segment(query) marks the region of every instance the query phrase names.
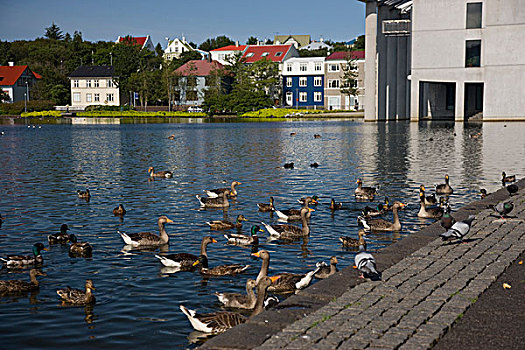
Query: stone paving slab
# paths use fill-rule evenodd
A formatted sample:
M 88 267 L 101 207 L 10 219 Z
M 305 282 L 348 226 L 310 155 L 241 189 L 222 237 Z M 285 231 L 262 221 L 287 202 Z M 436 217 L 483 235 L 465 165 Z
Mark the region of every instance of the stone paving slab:
M 224 349 L 231 348 L 253 348 L 260 344 L 259 349 L 419 349 L 432 347 L 482 294 L 525 249 L 525 191 L 521 190 L 514 198 L 515 209 L 512 214 L 518 219 L 498 220 L 486 206 L 508 198 L 506 191 L 499 191 L 483 200 L 471 204 L 453 214 L 459 221 L 476 211 L 476 218 L 466 239 L 468 243 L 447 243 L 436 237 L 443 231 L 436 223 L 422 230 L 418 236 L 416 245 L 407 238 L 375 254 L 379 269 L 384 266 L 383 281 L 357 283 L 356 272 L 348 268 L 333 276 L 310 287 L 287 299 L 280 308 L 265 312 L 249 320 L 241 333 L 234 329 L 205 343 L 202 348 Z M 248 340 L 247 334 L 254 328 L 249 325 L 263 327 L 256 332 L 257 341 Z M 392 252 L 398 244 L 406 254 L 401 256 Z M 235 334 L 244 334 L 242 341 L 232 340 Z M 304 307 L 296 310 L 286 305 L 299 305 Z M 525 179 L 519 182 L 520 189 L 525 188 Z M 338 283 L 341 278 L 344 282 Z

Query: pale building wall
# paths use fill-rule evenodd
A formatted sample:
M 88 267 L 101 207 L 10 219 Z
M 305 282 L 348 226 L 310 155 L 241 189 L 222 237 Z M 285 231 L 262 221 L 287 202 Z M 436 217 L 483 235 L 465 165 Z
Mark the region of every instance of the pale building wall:
M 80 109 L 84 109 L 88 106 L 93 105 L 119 106 L 120 102 L 119 89 L 113 81 L 112 78 L 91 78 L 79 77 L 77 78 L 70 78 L 71 94 L 71 107 Z M 95 81 L 98 80 L 99 87 L 95 87 Z M 76 101 L 76 96 L 80 96 L 80 101 Z M 88 87 L 88 81 L 91 81 L 91 87 Z M 111 102 L 111 97 L 107 94 L 112 94 L 113 99 Z M 76 86 L 76 82 L 78 82 L 78 87 Z M 96 100 L 98 95 L 98 101 Z

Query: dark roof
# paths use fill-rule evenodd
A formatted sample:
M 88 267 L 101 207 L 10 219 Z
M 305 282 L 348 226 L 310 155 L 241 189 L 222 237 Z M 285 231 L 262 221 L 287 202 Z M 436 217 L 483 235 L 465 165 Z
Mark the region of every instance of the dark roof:
M 364 59 L 365 57 L 365 52 L 364 50 L 361 50 L 357 51 L 352 51 L 348 52 L 344 51 L 339 51 L 335 52 L 330 55 L 325 59 L 326 61 L 333 60 L 338 60 L 359 59 Z
M 68 76 L 70 77 L 114 77 L 114 66 L 80 66 Z

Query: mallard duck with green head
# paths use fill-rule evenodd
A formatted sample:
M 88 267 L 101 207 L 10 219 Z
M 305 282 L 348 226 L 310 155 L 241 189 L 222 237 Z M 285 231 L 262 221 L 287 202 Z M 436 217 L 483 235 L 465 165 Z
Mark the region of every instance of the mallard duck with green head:
M 91 257 L 93 249 L 91 245 L 87 242 L 78 242 L 77 238 L 74 234 L 70 234 L 70 241 L 72 242 L 69 248 L 69 256 L 74 257 Z
M 239 245 L 256 245 L 259 243 L 258 232 L 265 232 L 257 225 L 253 225 L 250 230 L 250 235 L 238 234 L 226 234 L 223 236 L 227 239 L 228 243 L 228 244 Z
M 41 251 L 47 251 L 47 250 L 42 243 L 35 243 L 32 248 L 33 256 L 15 255 L 11 255 L 4 258 L 0 258 L 0 262 L 1 261 L 9 268 L 22 268 L 31 265 L 43 265 L 43 256 L 41 255 Z
M 53 234 L 52 234 L 48 236 L 48 240 L 49 244 L 60 244 L 64 245 L 71 241 L 69 240 L 70 236 L 67 232 L 69 228 L 67 224 L 62 224 L 60 228 L 60 232 Z

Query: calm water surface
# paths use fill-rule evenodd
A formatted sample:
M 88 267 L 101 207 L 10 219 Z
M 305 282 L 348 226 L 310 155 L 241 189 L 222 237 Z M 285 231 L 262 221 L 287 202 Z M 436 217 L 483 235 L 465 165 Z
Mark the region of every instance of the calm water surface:
M 153 348 L 182 348 L 196 346 L 192 342 L 196 334 L 179 308 L 179 304 L 205 312 L 217 311 L 221 306 L 213 295 L 215 291 L 244 291 L 245 281 L 258 273 L 261 262 L 250 256 L 250 249 L 226 245 L 222 234 L 210 230 L 204 223 L 209 220 L 235 217 L 241 213 L 249 219 L 243 230 L 246 234 L 250 226 L 261 221 L 275 222 L 267 213 L 257 213 L 256 202 L 266 202 L 272 194 L 278 208 L 298 207 L 296 198 L 316 194 L 322 199 L 311 219 L 311 233 L 308 240 L 287 244 L 262 240 L 261 248 L 271 251 L 271 271 L 308 272 L 321 260 L 328 262 L 331 255 L 338 256 L 340 268 L 353 264 L 354 251 L 342 249 L 338 240 L 339 235 L 357 236 L 357 214 L 368 203 L 356 203 L 352 194 L 358 177 L 366 185 L 380 186 L 380 194 L 412 204 L 400 215 L 403 226 L 401 233 L 369 235 L 371 250 L 377 250 L 417 230 L 433 221 L 418 219 L 418 186 L 423 183 L 431 190 L 448 172 L 454 192 L 450 200 L 454 209 L 477 198 L 480 186 L 492 191 L 499 188 L 501 170 L 520 176 L 525 172 L 525 123 L 489 123 L 472 125 L 435 123 L 404 123 L 373 124 L 341 120 L 252 123 L 232 122 L 222 123 L 95 124 L 86 125 L 80 120 L 31 127 L 36 121 L 0 122 L 0 150 L 0 212 L 6 219 L 0 230 L 0 256 L 17 253 L 29 253 L 34 242 L 47 242 L 47 235 L 58 231 L 61 223 L 67 223 L 74 234 L 94 246 L 92 259 L 70 258 L 65 247 L 53 246 L 44 254 L 46 278 L 42 276 L 39 294 L 0 298 L 0 331 L 3 347 L 32 349 Z M 123 251 L 124 244 L 116 231 L 136 232 L 156 229 L 159 215 L 166 215 L 176 223 L 166 227 L 170 237 L 169 251 L 198 253 L 202 237 L 211 234 L 220 242 L 207 248 L 211 266 L 227 263 L 251 264 L 251 268 L 240 276 L 203 279 L 198 273 L 186 272 L 166 275 L 154 255 L 159 251 Z M 226 213 L 221 210 L 200 210 L 195 196 L 207 188 L 222 187 L 233 180 L 241 181 L 238 198 Z M 61 306 L 55 289 L 69 286 L 82 289 L 86 278 L 94 279 L 97 301 L 93 308 Z M 148 181 L 148 166 L 173 171 L 174 179 Z M 10 271 L 0 270 L 0 279 L 28 279 L 27 270 Z M 327 206 L 331 197 L 347 203 L 350 209 L 331 213 Z M 90 188 L 93 197 L 89 203 L 76 197 L 75 190 Z M 113 216 L 111 210 L 122 202 L 128 211 L 123 220 Z M 283 163 L 295 161 L 295 170 L 282 169 Z M 321 164 L 316 170 L 309 167 L 312 161 Z M 477 139 L 468 136 L 479 132 L 483 133 Z M 323 138 L 313 139 L 316 132 Z M 117 122 L 109 119 L 99 123 Z M 167 140 L 173 134 L 176 140 Z

